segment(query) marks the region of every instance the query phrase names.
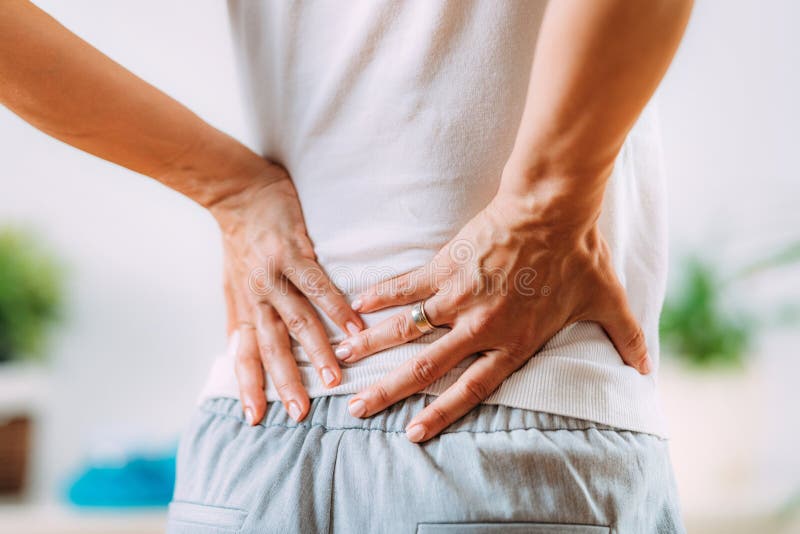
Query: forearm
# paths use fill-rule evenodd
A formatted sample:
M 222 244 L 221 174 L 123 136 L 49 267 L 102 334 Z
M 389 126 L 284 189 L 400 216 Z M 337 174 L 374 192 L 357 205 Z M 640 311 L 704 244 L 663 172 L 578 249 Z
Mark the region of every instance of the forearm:
M 576 210 L 598 211 L 606 181 L 625 138 L 660 82 L 678 46 L 691 10 L 692 0 L 665 0 L 645 2 L 632 2 L 628 0 L 559 0 L 548 5 L 538 41 L 525 108 L 514 147 L 500 188 L 517 196 L 527 197 L 541 209 L 544 199 L 567 197 Z
M 0 102 L 35 127 L 52 136 L 85 151 L 156 179 L 205 206 L 210 206 L 219 199 L 244 188 L 251 179 L 263 172 L 268 165 L 264 160 L 231 137 L 210 126 L 181 104 L 137 77 L 72 33 L 28 1 L 6 0 L 0 4 Z

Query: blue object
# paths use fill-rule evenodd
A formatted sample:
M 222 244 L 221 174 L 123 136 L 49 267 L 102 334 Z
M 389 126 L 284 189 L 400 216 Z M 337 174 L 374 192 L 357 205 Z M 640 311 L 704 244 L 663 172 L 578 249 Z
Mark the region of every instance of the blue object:
M 166 506 L 171 500 L 175 482 L 175 467 L 176 463 L 175 452 L 161 457 L 132 456 L 122 464 L 111 466 L 87 465 L 69 486 L 67 493 L 68 501 L 78 506 L 97 507 L 125 507 Z

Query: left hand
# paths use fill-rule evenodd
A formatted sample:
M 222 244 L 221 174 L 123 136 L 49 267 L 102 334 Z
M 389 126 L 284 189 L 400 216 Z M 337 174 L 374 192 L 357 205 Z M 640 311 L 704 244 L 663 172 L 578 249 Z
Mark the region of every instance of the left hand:
M 645 375 L 651 370 L 644 335 L 627 303 L 626 295 L 613 270 L 609 250 L 597 227 L 598 205 L 589 213 L 576 213 L 572 206 L 583 204 L 562 195 L 551 195 L 552 186 L 529 198 L 501 192 L 479 213 L 424 267 L 371 286 L 353 302 L 359 313 L 425 300 L 423 309 L 432 325 L 451 327 L 450 331 L 402 365 L 350 400 L 350 413 L 357 417 L 368 417 L 427 387 L 468 355 L 481 354 L 445 392 L 412 419 L 406 428 L 409 440 L 419 443 L 435 436 L 489 396 L 509 376 L 531 358 L 557 331 L 577 321 L 595 321 L 604 328 L 624 361 Z M 342 342 L 335 353 L 346 363 L 351 363 L 382 350 L 421 337 L 408 308 Z

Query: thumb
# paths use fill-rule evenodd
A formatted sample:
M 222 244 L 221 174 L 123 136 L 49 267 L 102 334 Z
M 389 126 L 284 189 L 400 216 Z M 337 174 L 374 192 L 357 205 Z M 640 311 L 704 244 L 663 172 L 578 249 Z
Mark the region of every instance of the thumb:
M 644 333 L 637 320 L 630 310 L 627 301 L 623 296 L 621 306 L 616 306 L 610 311 L 605 320 L 601 324 L 625 363 L 636 369 L 642 374 L 648 374 L 651 370 L 651 361 L 648 354 Z

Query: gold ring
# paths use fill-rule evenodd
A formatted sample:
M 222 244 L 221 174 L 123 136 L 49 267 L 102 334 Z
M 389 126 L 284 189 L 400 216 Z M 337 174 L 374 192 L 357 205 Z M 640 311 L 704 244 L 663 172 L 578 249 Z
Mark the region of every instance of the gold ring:
M 426 334 L 432 331 L 436 328 L 429 320 L 426 315 L 424 308 L 424 299 L 414 304 L 411 310 L 411 316 L 414 323 L 417 328 L 422 334 Z

